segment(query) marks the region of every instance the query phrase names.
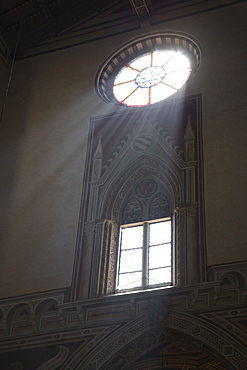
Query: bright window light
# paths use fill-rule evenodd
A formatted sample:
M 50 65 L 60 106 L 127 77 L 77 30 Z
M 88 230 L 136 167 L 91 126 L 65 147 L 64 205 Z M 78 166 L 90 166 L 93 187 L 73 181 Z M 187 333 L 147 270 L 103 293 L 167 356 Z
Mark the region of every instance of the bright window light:
M 145 289 L 163 285 L 171 285 L 171 218 L 166 218 L 160 220 L 144 222 L 142 223 L 127 225 L 123 225 L 121 228 L 119 257 L 117 283 L 117 291 Z
M 151 51 L 143 55 L 134 59 L 125 65 L 119 72 L 114 80 L 113 89 L 114 98 L 122 104 L 130 106 L 144 106 L 159 102 L 160 101 L 167 98 L 177 92 L 186 82 L 189 78 L 192 70 L 189 59 L 180 52 L 172 51 Z

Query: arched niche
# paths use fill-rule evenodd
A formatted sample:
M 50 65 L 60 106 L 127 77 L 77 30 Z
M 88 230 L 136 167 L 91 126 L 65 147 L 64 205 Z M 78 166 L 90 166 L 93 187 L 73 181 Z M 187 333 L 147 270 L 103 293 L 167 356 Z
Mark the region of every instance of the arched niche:
M 13 307 L 9 312 L 7 318 L 7 328 L 9 333 L 14 334 L 19 332 L 28 331 L 30 328 L 35 327 L 36 323 L 34 321 L 32 316 L 33 314 L 32 308 L 27 304 L 25 303 L 20 303 Z
M 52 299 L 49 299 L 42 301 L 37 307 L 35 311 L 35 316 L 37 323 L 39 329 L 42 329 L 43 325 L 45 328 L 48 320 L 49 322 L 49 318 L 52 317 L 56 316 L 57 318 L 58 308 L 58 303 L 56 300 Z

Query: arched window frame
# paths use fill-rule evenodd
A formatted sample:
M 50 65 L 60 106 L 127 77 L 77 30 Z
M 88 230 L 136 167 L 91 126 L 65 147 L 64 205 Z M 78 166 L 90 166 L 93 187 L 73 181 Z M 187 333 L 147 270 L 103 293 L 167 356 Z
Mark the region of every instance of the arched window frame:
M 117 247 L 121 210 L 127 199 L 126 196 L 132 187 L 144 178 L 152 178 L 162 184 L 170 200 L 173 213 L 174 270 L 173 281 L 174 286 L 200 282 L 206 280 L 203 210 L 202 166 L 200 130 L 199 117 L 200 97 L 193 97 L 178 104 L 187 104 L 186 101 L 193 102 L 197 113 L 193 118 L 199 121 L 193 126 L 197 128 L 196 136 L 191 127 L 189 115 L 186 119 L 187 127 L 183 127 L 184 143 L 184 152 L 181 158 L 181 151 L 169 135 L 143 116 L 141 120 L 137 120 L 136 110 L 129 114 L 127 119 L 131 121 L 135 127 L 134 132 L 128 135 L 125 141 L 120 134 L 122 126 L 119 122 L 119 117 L 124 118 L 122 113 L 92 119 L 86 166 L 86 171 L 78 236 L 78 240 L 72 288 L 73 295 L 77 298 L 92 298 L 114 293 L 117 253 Z M 98 122 L 115 124 L 113 122 L 119 123 L 118 141 L 122 143 L 116 153 L 112 147 L 112 158 L 108 159 L 108 165 L 104 166 L 104 144 L 102 150 L 101 137 L 96 129 Z M 150 145 L 150 149 L 141 153 L 135 152 L 133 144 L 137 135 L 152 136 L 153 141 Z M 163 109 L 157 108 L 162 120 L 166 110 L 170 111 L 170 104 L 163 106 Z M 98 140 L 98 144 L 91 145 L 94 140 Z M 197 152 L 197 159 L 195 162 L 195 152 Z M 147 117 L 150 110 L 146 109 Z
M 101 211 L 103 218 L 108 220 L 106 224 L 110 223 L 113 236 L 110 243 L 104 245 L 104 254 L 108 263 L 101 267 L 101 276 L 99 289 L 97 294 L 101 296 L 114 293 L 115 291 L 116 270 L 117 264 L 119 233 L 121 222 L 121 215 L 129 192 L 131 192 L 140 181 L 147 178 L 155 179 L 163 188 L 164 194 L 170 199 L 170 206 L 173 211 L 180 202 L 181 196 L 183 191 L 182 182 L 182 178 L 166 163 L 150 155 L 143 155 L 136 158 L 124 168 L 106 190 L 105 194 L 102 197 L 103 201 Z M 173 227 L 174 233 L 173 238 L 172 254 L 178 256 L 179 252 L 176 248 L 177 242 L 180 238 L 178 224 L 178 217 L 174 214 L 173 221 Z M 173 270 L 172 286 L 179 283 L 179 274 L 174 272 L 179 272 L 179 265 L 176 258 L 173 258 L 174 263 Z M 126 198 L 121 195 L 126 193 Z

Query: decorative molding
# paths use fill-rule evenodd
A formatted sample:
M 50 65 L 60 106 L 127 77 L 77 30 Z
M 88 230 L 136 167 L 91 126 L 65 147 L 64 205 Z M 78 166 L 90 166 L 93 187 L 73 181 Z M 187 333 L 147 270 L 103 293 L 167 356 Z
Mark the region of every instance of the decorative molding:
M 198 43 L 191 39 L 188 35 L 169 32 L 160 32 L 158 33 L 153 33 L 138 38 L 129 42 L 116 51 L 115 53 L 108 58 L 100 68 L 96 76 L 95 83 L 95 87 L 98 94 L 103 100 L 109 103 L 113 103 L 117 105 L 121 105 L 114 96 L 112 88 L 112 79 L 120 70 L 123 65 L 126 64 L 136 57 L 149 51 L 156 49 L 167 49 L 182 50 L 184 54 L 186 54 L 190 60 L 192 70 L 191 77 L 194 75 L 200 65 L 201 57 L 201 52 Z M 140 0 L 143 4 L 145 0 Z
M 118 219 L 120 210 L 124 199 L 123 195 L 128 193 L 129 189 L 144 177 L 149 177 L 157 179 L 168 190 L 174 206 L 180 204 L 182 195 L 182 188 L 179 182 L 180 176 L 166 164 L 156 158 L 152 158 L 152 156 L 143 155 L 137 157 L 129 166 L 124 168 L 123 171 L 119 172 L 113 184 L 108 189 L 104 197 L 105 201 L 102 208 L 103 217 L 108 217 L 112 215 L 114 219 Z
M 246 286 L 247 284 L 247 263 L 232 263 L 224 265 L 219 265 L 213 266 L 209 268 L 208 273 L 209 280 L 220 281 L 223 275 L 228 273 L 235 272 L 242 275 L 245 281 Z
M 95 233 L 96 223 L 93 221 L 89 222 L 85 222 L 84 227 L 85 235 L 94 235 Z
M 42 318 L 52 318 L 47 326 L 41 326 L 40 329 L 43 333 L 56 330 L 72 329 L 79 328 L 82 324 L 88 326 L 107 322 L 112 324 L 118 322 L 125 322 L 144 313 L 148 313 L 149 299 L 167 300 L 169 296 L 169 311 L 178 311 L 195 313 L 203 310 L 212 311 L 224 308 L 238 307 L 242 309 L 246 306 L 246 297 L 241 294 L 244 286 L 238 284 L 222 286 L 220 281 L 216 282 L 209 282 L 192 286 L 173 287 L 127 294 L 118 294 L 90 300 L 65 303 L 61 296 L 59 301 L 57 293 L 37 297 L 36 295 L 27 296 L 20 298 L 21 306 L 12 300 L 5 300 L 5 303 L 1 302 L 1 309 L 5 316 L 0 316 L 0 325 L 1 329 L 5 319 L 7 319 L 9 327 L 22 316 L 10 314 L 20 312 L 20 307 L 32 307 L 32 311 L 27 312 L 27 316 L 42 323 Z M 1 332 L 0 337 L 21 337 L 23 334 L 21 330 L 18 331 L 5 333 Z M 34 326 L 30 326 L 27 331 L 31 334 L 37 334 Z M 245 268 L 245 264 L 241 265 L 236 272 Z M 247 272 L 243 278 L 247 278 Z M 11 318 L 12 322 L 8 322 Z
M 53 358 L 45 362 L 43 365 L 39 366 L 37 370 L 54 370 L 56 369 L 64 363 L 67 358 L 69 354 L 69 350 L 67 347 L 63 346 L 59 346 L 59 351 L 57 355 Z
M 179 341 L 185 336 L 205 352 L 213 354 L 220 359 L 222 364 L 228 364 L 227 368 L 243 370 L 247 360 L 245 348 L 247 337 L 246 322 L 247 318 L 246 297 L 242 293 L 246 286 L 245 282 L 247 277 L 246 264 L 237 264 L 235 272 L 229 264 L 229 269 L 236 278 L 222 285 L 222 279 L 192 286 L 175 287 L 124 294 L 112 295 L 100 298 L 74 302 L 63 302 L 61 293 L 59 305 L 58 292 L 49 293 L 49 298 L 38 303 L 38 295 L 20 297 L 18 301 L 10 300 L 1 303 L 2 314 L 6 312 L 7 321 L 0 315 L 0 338 L 1 352 L 11 351 L 14 353 L 20 349 L 39 348 L 50 345 L 61 345 L 69 348 L 69 343 L 81 342 L 80 348 L 66 357 L 67 352 L 62 353 L 50 363 L 51 369 L 61 360 L 60 368 L 64 370 L 75 369 L 104 369 L 107 364 L 115 362 L 114 358 L 122 358 L 122 353 L 128 353 L 128 366 L 142 354 L 162 344 L 165 340 L 172 340 Z M 33 324 L 26 327 L 24 332 L 22 326 L 14 324 L 25 322 L 26 318 Z M 243 280 L 238 272 L 242 270 Z M 132 354 L 126 348 L 133 348 Z M 28 307 L 37 309 L 32 311 Z
M 152 4 L 151 0 L 129 0 L 130 3 L 137 16 L 138 19 L 142 20 L 146 20 L 146 19 L 151 17 L 153 11 Z

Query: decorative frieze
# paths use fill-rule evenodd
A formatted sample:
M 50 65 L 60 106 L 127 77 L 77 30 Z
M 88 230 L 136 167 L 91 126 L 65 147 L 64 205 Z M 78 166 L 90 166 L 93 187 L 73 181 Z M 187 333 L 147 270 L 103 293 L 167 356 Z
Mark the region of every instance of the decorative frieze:
M 67 347 L 66 343 L 80 341 L 81 347 L 69 360 L 66 369 L 79 369 L 104 368 L 105 364 L 112 361 L 115 357 L 121 355 L 123 348 L 132 343 L 133 348 L 139 348 L 146 343 L 145 351 L 160 343 L 151 332 L 159 331 L 159 338 L 165 338 L 168 329 L 173 330 L 179 336 L 186 335 L 216 352 L 230 363 L 233 369 L 244 370 L 243 364 L 247 361 L 243 345 L 246 341 L 247 332 L 246 328 L 247 312 L 246 304 L 241 295 L 241 279 L 222 286 L 222 280 L 189 286 L 174 287 L 126 294 L 113 295 L 96 299 L 65 303 L 65 292 L 55 292 L 40 296 L 35 295 L 21 298 L 17 301 L 7 300 L 1 303 L 1 311 L 5 316 L 6 320 L 0 319 L 0 343 L 2 352 L 28 348 L 58 344 Z M 61 352 L 57 359 L 53 356 L 54 364 L 63 359 L 67 362 Z M 128 361 L 132 361 L 136 357 L 128 357 Z M 5 329 L 2 327 L 5 321 Z M 22 322 L 25 327 L 23 331 Z

